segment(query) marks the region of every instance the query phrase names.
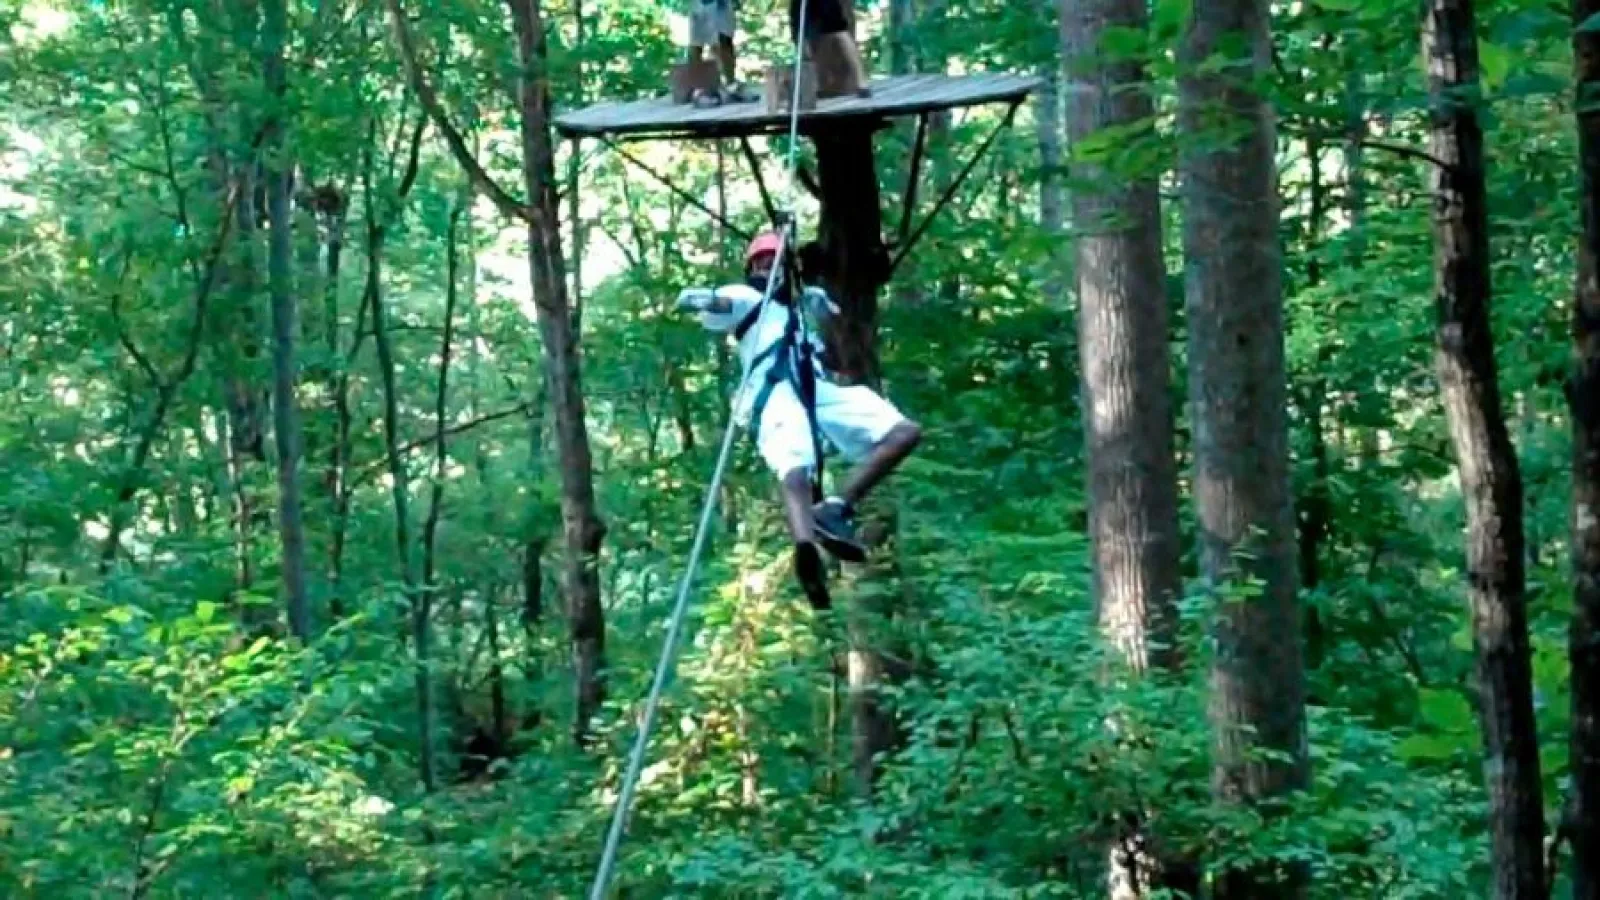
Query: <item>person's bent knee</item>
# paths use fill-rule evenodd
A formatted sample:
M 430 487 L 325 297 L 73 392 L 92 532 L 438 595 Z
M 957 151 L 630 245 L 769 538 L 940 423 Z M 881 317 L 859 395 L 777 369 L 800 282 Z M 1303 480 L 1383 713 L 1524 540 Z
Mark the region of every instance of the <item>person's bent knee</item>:
M 797 488 L 809 491 L 810 485 L 810 470 L 805 467 L 795 467 L 785 472 L 780 479 L 784 486 L 788 488 Z
M 891 442 L 909 452 L 917 447 L 922 439 L 922 429 L 919 423 L 910 419 L 904 419 L 890 430 L 888 438 Z

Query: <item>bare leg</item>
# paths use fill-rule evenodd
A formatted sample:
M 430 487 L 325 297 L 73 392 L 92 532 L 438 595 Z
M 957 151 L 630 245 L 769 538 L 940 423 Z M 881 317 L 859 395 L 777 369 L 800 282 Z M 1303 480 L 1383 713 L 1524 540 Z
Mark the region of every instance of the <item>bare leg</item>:
M 794 543 L 798 545 L 812 542 L 814 538 L 813 517 L 809 474 L 804 468 L 796 468 L 785 474 L 782 480 L 782 489 L 786 520 Z
M 794 564 L 796 577 L 812 607 L 819 611 L 831 608 L 831 598 L 826 585 L 826 575 L 821 553 L 814 539 L 813 514 L 811 506 L 809 473 L 804 469 L 796 469 L 786 473 L 782 481 L 783 494 L 786 517 L 794 544 Z
M 861 57 L 859 46 L 853 35 L 846 33 L 845 38 L 847 49 L 845 56 L 850 68 L 852 79 L 857 87 L 856 93 L 860 96 L 865 97 L 871 95 L 870 80 Z
M 721 35 L 718 40 L 717 51 L 725 82 L 731 86 L 737 84 L 736 73 L 736 52 L 733 37 L 726 35 Z
M 917 447 L 921 439 L 921 428 L 915 421 L 905 420 L 897 425 L 873 448 L 871 452 L 850 474 L 840 492 L 839 497 L 852 506 L 859 504 L 872 489 L 899 466 Z

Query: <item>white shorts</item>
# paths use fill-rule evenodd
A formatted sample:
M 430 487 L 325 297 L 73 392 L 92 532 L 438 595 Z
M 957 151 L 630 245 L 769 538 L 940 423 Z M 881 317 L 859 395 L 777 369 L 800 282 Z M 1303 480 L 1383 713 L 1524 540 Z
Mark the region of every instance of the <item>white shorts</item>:
M 839 450 L 846 459 L 853 461 L 865 456 L 906 418 L 893 404 L 867 386 L 842 386 L 818 379 L 816 386 L 816 419 L 821 436 Z M 814 469 L 816 462 L 809 422 L 804 408 L 791 384 L 785 381 L 774 386 L 765 406 L 757 434 L 757 448 L 766 463 L 780 478 L 796 469 Z
M 731 39 L 735 33 L 735 25 L 734 0 L 690 0 L 689 27 L 689 46 L 702 47 L 715 45 L 720 35 Z

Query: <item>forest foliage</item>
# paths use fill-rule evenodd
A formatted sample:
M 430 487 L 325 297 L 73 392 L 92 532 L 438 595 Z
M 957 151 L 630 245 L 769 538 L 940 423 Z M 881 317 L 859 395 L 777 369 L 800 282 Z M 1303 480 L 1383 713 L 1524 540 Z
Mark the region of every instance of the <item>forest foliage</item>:
M 7 896 L 577 896 L 587 889 L 723 425 L 737 361 L 671 304 L 678 287 L 735 279 L 738 238 L 598 143 L 558 144 L 554 160 L 600 521 L 606 698 L 586 747 L 573 742 L 576 690 L 562 589 L 562 491 L 524 224 L 507 218 L 468 181 L 409 86 L 382 2 L 286 2 L 285 92 L 271 90 L 261 1 L 0 2 L 0 875 Z M 1154 117 L 1077 143 L 1063 167 L 1040 165 L 1038 106 L 1026 107 L 885 291 L 879 343 L 887 392 L 925 427 L 923 447 L 890 486 L 896 524 L 892 572 L 849 581 L 845 604 L 899 611 L 866 626 L 911 676 L 883 690 L 904 732 L 869 798 L 857 791 L 844 663 L 791 582 L 775 487 L 753 452 L 738 449 L 618 870 L 627 896 L 1079 897 L 1102 894 L 1107 845 L 1130 828 L 1129 811 L 1213 871 L 1262 860 L 1308 865 L 1312 897 L 1448 898 L 1481 895 L 1491 875 L 1462 539 L 1464 510 L 1434 371 L 1427 96 L 1411 4 L 1366 0 L 1274 5 L 1272 78 L 1260 86 L 1276 107 L 1293 495 L 1296 501 L 1312 782 L 1274 814 L 1212 801 L 1207 723 L 1209 624 L 1219 604 L 1250 602 L 1253 585 L 1203 590 L 1193 510 L 1184 506 L 1179 670 L 1131 674 L 1102 637 L 1090 598 L 1070 225 L 1040 221 L 1041 194 L 1074 190 L 1077 164 L 1161 183 L 1180 487 L 1187 497 L 1193 460 L 1177 166 L 1181 141 L 1230 138 L 1178 134 L 1176 53 L 1190 4 L 1155 0 L 1149 32 L 1111 28 L 1102 52 L 1146 61 Z M 1567 790 L 1570 430 L 1564 403 L 1578 215 L 1570 18 L 1549 5 L 1497 0 L 1478 9 L 1500 385 L 1526 488 L 1528 606 L 1544 802 L 1554 824 Z M 517 37 L 503 5 L 473 0 L 407 4 L 425 73 L 477 158 L 501 184 L 522 185 Z M 680 51 L 681 12 L 663 0 L 571 0 L 542 4 L 554 107 L 656 93 Z M 864 48 L 879 71 L 900 46 L 918 71 L 1009 70 L 1055 76 L 1061 62 L 1050 4 L 907 2 L 907 27 L 891 35 L 886 3 L 858 4 Z M 283 595 L 270 286 L 282 274 L 292 288 L 308 640 L 291 633 Z M 651 144 L 638 152 L 746 230 L 764 221 L 737 143 Z M 926 178 L 947 181 L 1001 114 L 984 107 L 940 123 Z M 781 10 L 750 0 L 741 13 L 748 59 L 787 59 Z M 293 170 L 287 272 L 270 273 L 268 172 Z M 885 210 L 898 211 L 909 129 L 878 135 Z M 770 177 L 781 177 L 777 141 L 757 144 Z

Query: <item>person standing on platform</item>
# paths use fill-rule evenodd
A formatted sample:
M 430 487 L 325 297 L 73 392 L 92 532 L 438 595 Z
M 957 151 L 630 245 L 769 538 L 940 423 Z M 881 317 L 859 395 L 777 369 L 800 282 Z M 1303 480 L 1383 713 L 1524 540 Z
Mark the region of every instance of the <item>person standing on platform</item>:
M 724 103 L 753 102 L 759 98 L 738 83 L 736 68 L 737 57 L 735 48 L 736 16 L 739 0 L 689 0 L 689 61 L 693 63 L 703 61 L 705 48 L 713 46 L 722 75 L 723 87 L 719 94 L 699 90 L 690 98 L 697 106 L 715 106 Z
M 870 82 L 854 36 L 852 11 L 848 6 L 850 0 L 789 0 L 790 39 L 797 41 L 803 16 L 808 56 L 819 64 L 836 64 L 842 67 L 845 83 L 842 93 L 849 93 L 862 98 L 871 96 Z

